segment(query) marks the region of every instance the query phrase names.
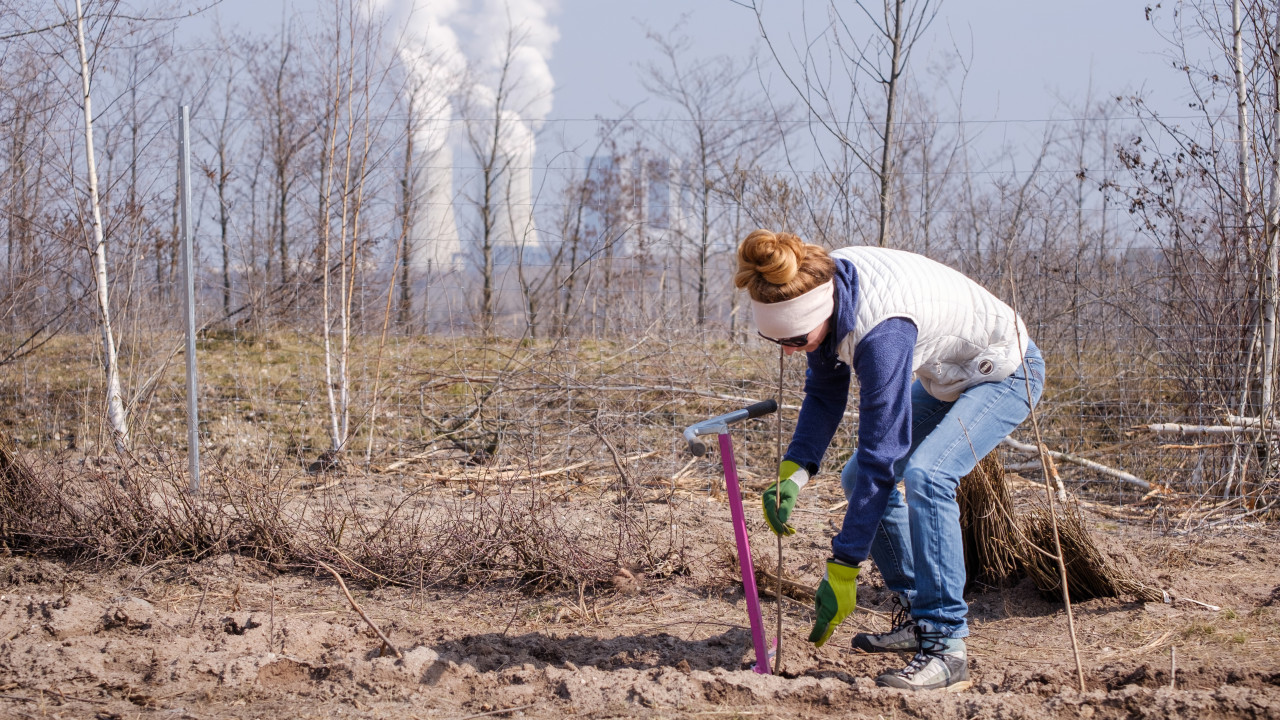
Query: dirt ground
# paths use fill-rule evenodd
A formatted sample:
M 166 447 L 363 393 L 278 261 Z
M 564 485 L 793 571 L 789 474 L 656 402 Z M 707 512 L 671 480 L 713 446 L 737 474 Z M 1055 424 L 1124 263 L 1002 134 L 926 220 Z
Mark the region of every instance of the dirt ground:
M 1280 532 L 1265 525 L 1188 532 L 1162 510 L 1086 504 L 1090 528 L 1140 558 L 1147 580 L 1168 591 L 1167 604 L 1112 598 L 1077 603 L 1075 621 L 1087 689 L 1079 692 L 1065 613 L 1026 582 L 1010 588 L 977 588 L 971 595 L 970 667 L 975 686 L 963 693 L 911 693 L 874 687 L 873 676 L 904 663 L 896 657 L 856 655 L 848 645 L 854 631 L 887 627 L 885 615 L 858 611 L 821 650 L 805 643 L 812 612 L 800 601 L 785 601 L 782 677 L 755 674 L 744 599 L 728 550 L 733 536 L 724 499 L 692 494 L 668 498 L 661 510 L 684 528 L 688 569 L 660 578 L 622 571 L 608 591 L 528 595 L 502 586 L 456 589 L 351 586 L 355 601 L 404 656 L 393 658 L 326 572 L 272 567 L 235 555 L 149 565 L 83 566 L 26 556 L 0 557 L 0 717 L 46 718 L 473 718 L 746 717 L 985 718 L 1280 718 Z M 798 535 L 788 540 L 784 556 L 790 576 L 814 584 L 840 516 L 817 494 L 802 499 Z M 874 570 L 866 570 L 858 599 L 869 611 L 888 610 L 888 595 Z M 753 517 L 752 535 L 757 559 L 772 566 L 774 540 Z M 776 604 L 763 602 L 771 636 Z

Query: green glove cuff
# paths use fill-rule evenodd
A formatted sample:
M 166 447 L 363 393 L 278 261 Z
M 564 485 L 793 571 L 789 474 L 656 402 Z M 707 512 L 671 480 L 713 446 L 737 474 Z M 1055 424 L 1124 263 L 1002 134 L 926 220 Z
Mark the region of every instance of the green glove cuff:
M 791 480 L 796 483 L 798 488 L 802 488 L 807 484 L 810 479 L 809 471 L 793 461 L 785 460 L 780 463 L 779 470 L 779 480 Z
M 827 573 L 818 588 L 815 601 L 816 609 L 816 619 L 808 640 L 820 648 L 830 637 L 836 628 L 856 607 L 856 580 L 861 568 L 849 566 L 834 560 L 829 560 L 826 565 Z
M 848 565 L 838 560 L 832 559 L 827 561 L 827 574 L 829 579 L 836 580 L 840 582 L 855 583 L 860 571 L 860 567 Z

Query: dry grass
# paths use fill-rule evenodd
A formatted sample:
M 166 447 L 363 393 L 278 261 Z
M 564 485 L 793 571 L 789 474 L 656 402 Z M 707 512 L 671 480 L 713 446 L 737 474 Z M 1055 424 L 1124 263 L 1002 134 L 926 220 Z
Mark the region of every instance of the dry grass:
M 675 448 L 680 428 L 707 416 L 776 394 L 776 354 L 753 341 L 745 345 L 710 339 L 644 335 L 617 339 L 575 338 L 560 341 L 437 337 L 389 337 L 379 366 L 376 337 L 356 337 L 351 360 L 351 435 L 339 460 L 347 470 L 369 470 L 434 450 L 456 449 L 481 465 L 509 465 L 557 454 L 567 463 L 591 451 L 593 422 L 621 426 L 644 449 Z M 280 329 L 269 333 L 211 331 L 200 339 L 201 433 L 205 455 L 264 472 L 294 472 L 323 465 L 331 449 L 322 351 L 312 335 Z M 1090 457 L 1195 495 L 1208 489 L 1183 484 L 1185 477 L 1215 477 L 1229 459 L 1229 450 L 1212 449 L 1198 453 L 1157 448 L 1161 439 L 1128 434 L 1129 427 L 1152 414 L 1168 392 L 1156 383 L 1119 382 L 1114 373 L 1100 372 L 1104 381 L 1079 383 L 1066 366 L 1050 374 L 1042 421 L 1049 446 Z M 35 357 L 0 377 L 0 402 L 8 435 L 24 449 L 94 455 L 105 451 L 107 433 L 101 422 L 101 368 L 89 353 L 95 339 L 65 334 L 54 339 Z M 182 357 L 171 355 L 179 337 L 157 335 L 132 339 L 124 377 L 135 447 L 168 451 L 185 445 L 185 398 Z M 784 405 L 798 405 L 802 398 L 803 362 L 788 362 Z M 827 454 L 830 468 L 852 452 L 851 432 L 841 431 Z M 771 426 L 739 428 L 750 447 L 770 447 Z M 380 367 L 378 404 L 372 407 L 375 368 Z M 1115 489 L 1105 480 L 1091 485 L 1098 493 Z
M 352 436 L 336 467 L 389 496 L 374 504 L 350 493 L 341 473 L 317 476 L 330 452 L 321 355 L 313 337 L 281 330 L 270 334 L 212 333 L 201 340 L 201 425 L 206 494 L 196 499 L 186 493 L 185 467 L 174 452 L 186 445 L 182 366 L 172 361 L 170 337 L 130 345 L 129 393 L 136 457 L 104 455 L 97 386 L 100 370 L 84 352 L 91 339 L 61 335 L 17 371 L 0 377 L 0 400 L 32 471 L 26 475 L 6 465 L 0 537 L 14 549 L 30 548 L 67 556 L 141 562 L 235 551 L 283 566 L 325 562 L 367 582 L 417 587 L 501 581 L 538 589 L 596 587 L 630 564 L 675 573 L 683 566 L 681 540 L 652 501 L 678 493 L 715 493 L 720 473 L 714 456 L 688 466 L 679 432 L 690 423 L 775 394 L 777 365 L 772 349 L 717 341 L 645 336 L 620 341 L 589 339 L 556 342 L 393 337 L 384 350 L 377 413 L 370 415 L 377 346 L 366 338 L 352 352 Z M 979 580 L 996 585 L 1037 570 L 1041 533 L 1034 513 L 1014 513 L 1000 467 L 984 463 L 987 474 L 961 486 L 967 557 Z M 751 471 L 774 462 L 774 420 L 736 425 L 734 435 L 745 488 L 756 487 Z M 1083 527 L 1062 516 L 1085 589 L 1098 583 L 1087 574 L 1109 577 Z M 802 398 L 803 362 L 788 362 L 784 405 L 798 405 Z M 827 452 L 826 468 L 834 468 L 852 453 L 851 420 Z M 1049 413 L 1049 427 L 1075 421 Z M 1112 583 L 1121 593 L 1134 586 L 1121 579 Z M 795 410 L 784 410 L 784 425 L 794 422 Z M 1052 386 L 1045 407 L 1054 407 Z
M 344 450 L 350 467 L 361 468 L 367 453 L 377 467 L 438 447 L 468 452 L 476 463 L 506 465 L 559 452 L 564 459 L 580 456 L 584 445 L 594 444 L 591 423 L 621 424 L 647 448 L 674 447 L 683 426 L 738 405 L 737 397 L 756 400 L 776 394 L 776 357 L 720 342 L 684 343 L 675 339 L 575 340 L 562 342 L 391 337 L 383 353 L 374 433 L 369 434 L 377 342 L 359 337 L 351 358 L 352 434 Z M 266 335 L 215 334 L 200 340 L 201 434 L 205 454 L 260 470 L 306 468 L 330 448 L 322 352 L 311 337 L 283 331 Z M 84 350 L 93 347 L 92 338 L 63 336 L 48 344 L 41 359 L 0 377 L 0 399 L 9 436 L 24 449 L 94 455 L 107 451 L 99 404 L 101 369 Z M 185 446 L 185 394 L 182 364 L 167 355 L 173 343 L 160 338 L 144 349 L 135 341 L 133 371 L 124 375 L 135 447 L 163 450 Z M 799 403 L 803 368 L 794 363 L 789 374 L 790 403 Z

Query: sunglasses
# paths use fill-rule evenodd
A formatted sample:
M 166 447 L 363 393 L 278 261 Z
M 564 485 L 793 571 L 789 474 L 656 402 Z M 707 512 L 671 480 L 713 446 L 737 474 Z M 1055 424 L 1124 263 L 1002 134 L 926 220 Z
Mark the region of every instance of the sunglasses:
M 762 338 L 766 340 L 780 345 L 785 347 L 800 348 L 806 346 L 809 341 L 809 333 L 792 337 L 778 339 L 766 336 L 759 332 L 757 334 Z

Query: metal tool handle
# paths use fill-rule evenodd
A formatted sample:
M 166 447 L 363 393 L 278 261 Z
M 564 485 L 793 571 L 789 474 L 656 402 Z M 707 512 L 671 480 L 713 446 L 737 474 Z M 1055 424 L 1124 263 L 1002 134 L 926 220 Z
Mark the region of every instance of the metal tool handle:
M 690 452 L 696 456 L 703 456 L 706 452 L 706 445 L 697 438 L 701 436 L 725 433 L 729 425 L 748 419 L 757 418 L 775 412 L 778 408 L 776 400 L 770 399 L 722 415 L 701 421 L 690 426 L 684 431 L 684 436 L 688 443 Z

